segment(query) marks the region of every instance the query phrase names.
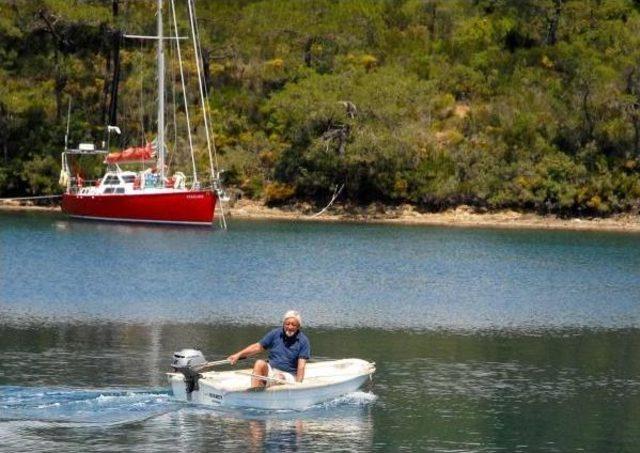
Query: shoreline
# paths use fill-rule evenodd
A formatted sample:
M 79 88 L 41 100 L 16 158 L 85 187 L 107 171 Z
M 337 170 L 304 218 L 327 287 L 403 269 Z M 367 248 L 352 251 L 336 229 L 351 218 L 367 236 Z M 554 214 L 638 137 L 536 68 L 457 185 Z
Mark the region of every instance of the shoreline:
M 555 216 L 543 216 L 531 213 L 524 213 L 508 210 L 484 213 L 478 213 L 468 206 L 462 206 L 439 213 L 424 213 L 417 211 L 411 204 L 392 207 L 376 204 L 366 207 L 346 210 L 343 206 L 334 206 L 318 216 L 310 205 L 304 204 L 294 207 L 269 207 L 258 201 L 242 199 L 231 204 L 225 211 L 225 215 L 231 219 L 347 223 L 359 223 L 420 226 L 436 226 L 478 228 L 521 229 L 533 229 L 579 231 L 602 231 L 640 233 L 640 214 L 622 214 L 606 218 L 580 218 L 562 219 Z M 47 206 L 25 205 L 15 202 L 0 202 L 0 210 L 7 212 L 29 211 L 34 212 L 55 212 L 60 210 L 60 206 Z
M 580 218 L 562 219 L 555 216 L 543 216 L 531 213 L 524 213 L 508 210 L 484 213 L 477 213 L 469 206 L 462 206 L 439 213 L 420 213 L 411 205 L 403 205 L 396 207 L 375 205 L 355 210 L 346 210 L 340 206 L 335 206 L 317 217 L 308 204 L 294 209 L 268 207 L 259 202 L 248 200 L 239 200 L 230 211 L 230 217 L 241 219 L 263 219 L 320 222 L 340 222 L 407 225 L 414 226 L 436 226 L 476 228 L 525 229 L 564 230 L 575 231 L 606 231 L 640 233 L 640 215 L 629 214 L 619 215 L 609 218 Z

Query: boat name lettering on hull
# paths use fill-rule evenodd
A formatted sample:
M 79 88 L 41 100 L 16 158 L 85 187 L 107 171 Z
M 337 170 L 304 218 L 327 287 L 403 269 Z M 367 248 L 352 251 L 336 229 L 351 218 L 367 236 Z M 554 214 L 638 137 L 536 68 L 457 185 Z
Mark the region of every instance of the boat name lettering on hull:
M 222 395 L 217 394 L 213 393 L 208 393 L 208 395 L 212 400 L 213 404 L 214 403 L 220 404 L 221 403 L 223 399 Z
M 204 195 L 187 195 L 187 198 L 190 199 L 200 199 L 204 198 Z

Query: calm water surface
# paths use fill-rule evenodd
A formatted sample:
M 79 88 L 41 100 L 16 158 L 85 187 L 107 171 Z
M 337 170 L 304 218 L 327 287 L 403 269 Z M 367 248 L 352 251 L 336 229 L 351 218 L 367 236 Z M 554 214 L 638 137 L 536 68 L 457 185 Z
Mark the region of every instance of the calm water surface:
M 0 451 L 197 451 L 228 449 L 242 451 L 637 451 L 640 440 L 640 235 L 593 233 L 486 230 L 360 225 L 232 221 L 229 231 L 73 222 L 58 215 L 0 213 Z M 164 380 L 172 352 L 183 347 L 198 346 L 212 361 L 258 339 L 289 308 L 301 309 L 315 358 L 361 357 L 376 362 L 378 369 L 371 387 L 302 412 L 220 411 L 174 402 Z

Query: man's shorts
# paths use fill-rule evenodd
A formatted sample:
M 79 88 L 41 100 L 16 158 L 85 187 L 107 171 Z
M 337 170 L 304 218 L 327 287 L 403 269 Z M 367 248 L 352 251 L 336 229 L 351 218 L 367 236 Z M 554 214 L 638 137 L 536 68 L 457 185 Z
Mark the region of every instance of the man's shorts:
M 295 377 L 290 373 L 282 371 L 272 367 L 269 363 L 268 366 L 268 377 L 277 379 L 281 379 L 285 381 L 289 384 L 292 384 L 296 382 Z M 276 384 L 272 380 L 271 384 Z

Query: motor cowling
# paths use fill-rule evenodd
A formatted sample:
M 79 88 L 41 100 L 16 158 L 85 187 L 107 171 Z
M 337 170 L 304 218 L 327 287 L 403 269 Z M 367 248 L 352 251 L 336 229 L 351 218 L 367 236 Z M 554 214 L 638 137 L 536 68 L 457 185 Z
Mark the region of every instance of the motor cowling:
M 175 372 L 179 372 L 183 374 L 186 388 L 187 399 L 191 400 L 191 392 L 199 390 L 198 381 L 201 376 L 198 370 L 200 366 L 206 363 L 206 360 L 201 351 L 194 349 L 184 349 L 174 353 L 172 363 L 172 367 Z
M 178 351 L 173 354 L 172 366 L 176 372 L 183 368 L 192 367 L 206 363 L 206 359 L 200 350 L 192 349 L 183 349 Z

